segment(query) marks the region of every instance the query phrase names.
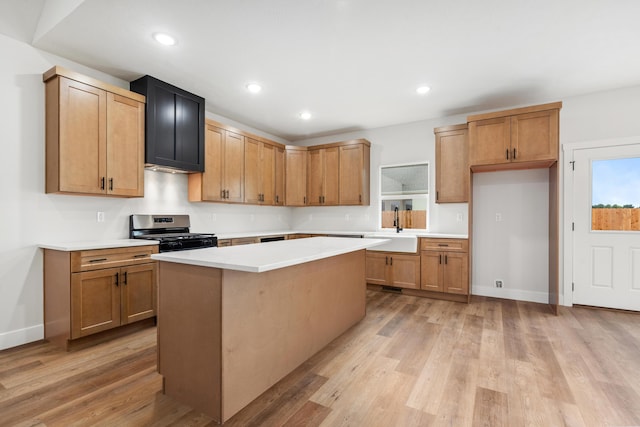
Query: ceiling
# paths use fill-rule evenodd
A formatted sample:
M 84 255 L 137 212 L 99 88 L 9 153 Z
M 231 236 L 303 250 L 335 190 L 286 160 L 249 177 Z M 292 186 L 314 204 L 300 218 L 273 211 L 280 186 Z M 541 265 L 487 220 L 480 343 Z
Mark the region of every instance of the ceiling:
M 207 110 L 293 142 L 310 137 L 508 107 L 555 101 L 571 96 L 640 84 L 640 3 L 636 0 L 538 0 L 534 2 L 503 0 L 183 0 L 0 0 L 0 32 L 44 50 L 128 81 L 148 74 L 207 98 Z M 152 38 L 152 32 L 167 31 L 179 40 L 173 48 L 159 45 Z M 253 80 L 264 86 L 260 94 L 250 94 L 244 86 Z M 427 95 L 416 95 L 415 88 L 424 84 L 433 88 Z M 307 122 L 297 116 L 303 109 L 313 113 Z

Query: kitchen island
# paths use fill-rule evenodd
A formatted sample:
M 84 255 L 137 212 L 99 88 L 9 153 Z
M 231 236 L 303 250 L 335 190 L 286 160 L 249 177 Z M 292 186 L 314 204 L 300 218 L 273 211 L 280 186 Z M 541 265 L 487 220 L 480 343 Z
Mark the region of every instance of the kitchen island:
M 158 322 L 158 370 L 163 377 L 164 393 L 210 416 L 219 422 L 224 422 L 318 351 L 364 317 L 366 297 L 365 268 L 365 249 L 386 242 L 382 239 L 353 239 L 316 237 L 243 246 L 204 249 L 152 255 L 159 263 Z

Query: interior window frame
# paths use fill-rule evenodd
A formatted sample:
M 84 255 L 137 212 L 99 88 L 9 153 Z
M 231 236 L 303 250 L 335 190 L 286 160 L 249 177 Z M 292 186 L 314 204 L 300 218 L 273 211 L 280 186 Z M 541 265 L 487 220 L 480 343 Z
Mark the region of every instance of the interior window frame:
M 426 221 L 425 228 L 417 228 L 403 229 L 418 232 L 427 232 L 429 229 L 430 217 L 429 213 L 430 199 L 429 185 L 431 180 L 431 171 L 430 162 L 426 160 L 422 161 L 419 161 L 407 163 L 391 164 L 380 165 L 379 170 L 378 194 L 379 198 L 377 212 L 378 210 L 377 228 L 381 231 L 395 231 L 395 228 L 382 228 L 382 203 L 386 200 L 407 200 L 424 199 L 426 208 Z M 408 166 L 417 166 L 420 165 L 426 165 L 427 169 L 427 178 L 426 193 L 400 194 L 383 194 L 382 182 L 383 176 L 383 169 L 388 168 Z

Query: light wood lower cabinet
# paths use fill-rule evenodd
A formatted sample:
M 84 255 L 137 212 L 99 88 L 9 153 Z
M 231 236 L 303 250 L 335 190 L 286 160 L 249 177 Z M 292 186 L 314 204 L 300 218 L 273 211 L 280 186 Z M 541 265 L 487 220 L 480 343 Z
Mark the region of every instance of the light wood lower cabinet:
M 456 239 L 441 239 L 421 238 L 421 258 L 420 289 L 428 291 L 462 295 L 469 295 L 468 252 L 468 241 Z
M 45 249 L 44 257 L 45 331 L 45 338 L 68 349 L 70 341 L 156 316 L 157 302 L 157 263 L 150 259 L 150 254 L 159 252 L 156 245 L 127 248 L 120 248 L 70 252 Z
M 401 254 L 392 252 L 383 252 L 367 251 L 366 260 L 366 282 L 370 284 L 403 288 L 420 289 L 420 255 Z

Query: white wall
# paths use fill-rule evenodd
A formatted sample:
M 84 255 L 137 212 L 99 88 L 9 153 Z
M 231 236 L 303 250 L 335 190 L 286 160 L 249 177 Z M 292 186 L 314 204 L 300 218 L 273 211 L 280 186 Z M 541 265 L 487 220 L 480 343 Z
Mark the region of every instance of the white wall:
M 536 169 L 532 170 L 477 173 L 473 177 L 473 237 L 472 294 L 546 303 L 548 299 L 548 237 L 549 223 L 548 204 L 549 173 L 548 169 Z M 495 280 L 503 280 L 503 287 L 499 289 L 495 287 Z
M 0 249 L 0 350 L 43 338 L 43 294 L 42 255 L 38 243 L 119 238 L 126 238 L 128 231 L 128 216 L 133 213 L 188 213 L 192 217 L 192 230 L 216 232 L 287 230 L 291 221 L 291 208 L 188 203 L 187 198 L 187 176 L 145 171 L 145 198 L 131 199 L 44 194 L 44 89 L 42 73 L 55 65 L 61 65 L 109 83 L 127 88 L 128 84 L 112 77 L 42 52 L 15 40 L 0 35 L 0 56 L 6 59 L 0 69 L 0 115 L 3 119 L 0 129 L 0 143 L 3 166 L 0 170 L 0 222 L 3 226 Z M 213 114 L 206 115 L 217 120 L 277 140 L 281 140 Z M 97 223 L 95 214 L 99 211 L 105 212 L 105 223 Z

